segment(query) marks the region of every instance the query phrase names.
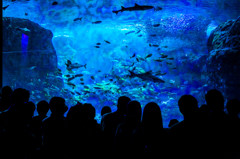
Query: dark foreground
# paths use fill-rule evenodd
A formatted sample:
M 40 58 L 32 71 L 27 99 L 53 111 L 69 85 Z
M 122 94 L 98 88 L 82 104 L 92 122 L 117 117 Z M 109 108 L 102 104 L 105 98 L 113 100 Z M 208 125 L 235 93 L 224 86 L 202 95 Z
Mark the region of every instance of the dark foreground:
M 35 108 L 35 104 L 29 101 L 30 94 L 28 90 L 20 88 L 13 90 L 7 86 L 2 89 L 0 111 L 0 143 L 1 147 L 0 151 L 1 158 L 32 159 L 66 159 L 102 157 L 107 158 L 150 157 L 154 155 L 154 158 L 213 158 L 211 159 L 219 158 L 234 159 L 240 158 L 239 140 L 240 130 L 240 121 L 238 116 L 240 111 L 240 101 L 236 99 L 228 100 L 225 106 L 224 98 L 220 92 L 216 90 L 209 90 L 205 97 L 207 104 L 199 107 L 197 99 L 190 95 L 184 95 L 178 100 L 179 109 L 184 117 L 184 121 L 179 121 L 172 119 L 169 124 L 169 128 L 163 128 L 161 112 L 160 108 L 156 103 L 150 102 L 142 109 L 140 103 L 124 96 L 118 98 L 117 112 L 112 112 L 109 106 L 103 107 L 101 114 L 103 115 L 101 124 L 98 124 L 95 119 L 95 109 L 90 103 L 79 103 L 68 110 L 64 98 L 56 97 L 51 98 L 50 102 L 43 101 L 39 102 Z M 33 115 L 36 108 L 39 115 L 34 117 Z M 46 115 L 50 108 L 51 114 L 48 118 Z M 225 107 L 228 113 L 223 112 Z M 67 111 L 67 117 L 63 116 Z

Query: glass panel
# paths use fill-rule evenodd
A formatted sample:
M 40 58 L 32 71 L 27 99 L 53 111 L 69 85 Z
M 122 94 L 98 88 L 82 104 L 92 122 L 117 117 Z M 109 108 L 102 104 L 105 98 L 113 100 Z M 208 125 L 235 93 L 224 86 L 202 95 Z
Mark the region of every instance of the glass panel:
M 116 1 L 106 0 L 61 0 L 55 3 L 51 0 L 37 1 L 33 0 L 25 1 L 17 1 L 3 0 L 3 85 L 9 85 L 14 89 L 20 87 L 30 90 L 31 94 L 31 101 L 36 102 L 43 100 L 49 101 L 51 97 L 56 96 L 64 97 L 68 106 L 74 105 L 78 101 L 92 103 L 97 111 L 97 117 L 100 121 L 100 114 L 101 108 L 106 105 L 112 106 L 112 111 L 116 110 L 117 98 L 124 94 L 133 100 L 137 100 L 144 106 L 151 101 L 158 103 L 162 111 L 164 124 L 166 128 L 169 121 L 174 118 L 182 121 L 182 116 L 178 108 L 177 102 L 181 95 L 190 94 L 196 97 L 199 102 L 199 106 L 205 103 L 204 96 L 207 90 L 214 88 L 221 90 L 226 96 L 226 78 L 220 78 L 208 72 L 207 58 L 211 55 L 207 43 L 212 31 L 219 25 L 231 19 L 238 19 L 240 8 L 240 3 L 236 0 L 212 0 L 208 1 L 198 0 L 166 0 L 162 1 L 150 0 L 133 1 L 129 0 Z M 215 76 L 217 81 L 213 82 Z

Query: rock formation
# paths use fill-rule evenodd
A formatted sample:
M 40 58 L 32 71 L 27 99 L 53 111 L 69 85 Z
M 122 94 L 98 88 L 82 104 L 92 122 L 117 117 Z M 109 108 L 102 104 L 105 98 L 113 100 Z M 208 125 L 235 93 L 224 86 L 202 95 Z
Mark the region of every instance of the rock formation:
M 207 71 L 209 75 L 210 81 L 217 88 L 221 88 L 229 98 L 240 98 L 240 43 L 240 17 L 235 20 L 230 20 L 218 26 L 211 34 L 209 38 L 208 43 L 209 56 L 207 60 Z

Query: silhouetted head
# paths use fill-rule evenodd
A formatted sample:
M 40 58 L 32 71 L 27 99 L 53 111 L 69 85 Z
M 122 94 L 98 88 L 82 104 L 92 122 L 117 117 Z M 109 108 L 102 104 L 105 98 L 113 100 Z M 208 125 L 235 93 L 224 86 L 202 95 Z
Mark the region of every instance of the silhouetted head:
M 104 114 L 112 112 L 111 108 L 108 106 L 104 106 L 101 110 L 101 116 L 105 115 Z
M 49 111 L 50 107 L 48 102 L 44 100 L 43 100 L 39 102 L 38 101 L 37 107 L 37 111 L 40 116 L 46 116 L 47 112 Z
M 127 122 L 134 124 L 139 124 L 141 120 L 141 116 L 142 112 L 140 103 L 137 101 L 130 101 L 127 105 L 127 112 L 126 114 Z
M 198 110 L 198 102 L 195 97 L 194 97 L 191 95 L 185 95 L 181 96 L 181 97 L 178 102 L 179 109 L 181 113 L 182 113 L 184 117 L 189 116 L 191 116 L 195 114 Z
M 213 90 L 209 90 L 205 96 L 206 101 L 208 106 L 210 110 L 215 111 L 223 111 L 224 109 L 224 98 L 221 92 L 215 89 L 211 89 Z
M 240 101 L 237 99 L 231 99 L 233 100 L 229 100 L 227 103 L 226 107 L 229 115 L 232 116 L 237 117 L 240 112 Z
M 78 102 L 76 105 L 71 107 L 68 112 L 67 117 L 68 120 L 81 120 L 84 114 L 82 113 L 84 113 L 83 110 L 83 104 Z
M 127 104 L 131 101 L 129 97 L 123 96 L 122 96 L 118 98 L 118 104 L 117 105 L 118 111 L 125 114 L 127 109 L 125 108 L 127 108 Z
M 171 119 L 168 125 L 169 128 L 178 123 L 180 122 L 176 119 Z
M 87 103 L 86 102 L 83 106 L 84 111 L 86 114 L 87 119 L 92 120 L 94 120 L 96 112 L 95 108 L 91 105 L 93 104 Z
M 14 90 L 12 95 L 12 99 L 14 104 L 22 104 L 28 102 L 30 97 L 30 92 L 27 90 L 22 88 L 18 88 Z
M 12 94 L 13 92 L 11 88 L 12 87 L 6 86 L 2 88 L 2 92 L 1 96 L 2 96 L 1 102 L 2 102 L 0 109 L 0 111 L 3 111 L 7 109 L 11 106 L 12 102 Z
M 63 115 L 68 109 L 68 108 L 65 104 L 65 99 L 61 97 L 55 97 L 51 98 L 51 99 L 49 103 L 50 109 L 52 113 L 52 114 L 56 114 Z
M 2 89 L 2 98 L 7 98 L 11 96 L 13 92 L 12 88 L 9 86 L 4 86 Z
M 160 108 L 157 103 L 153 102 L 151 102 L 147 104 L 144 108 L 143 112 L 142 123 L 144 127 L 158 127 L 163 128 L 162 117 Z

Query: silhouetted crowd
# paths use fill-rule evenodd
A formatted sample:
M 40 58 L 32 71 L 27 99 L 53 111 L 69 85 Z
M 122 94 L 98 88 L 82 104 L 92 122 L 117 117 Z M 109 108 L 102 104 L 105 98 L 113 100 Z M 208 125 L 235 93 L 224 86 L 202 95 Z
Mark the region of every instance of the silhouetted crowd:
M 0 157 L 4 159 L 72 159 L 100 157 L 108 158 L 129 157 L 172 158 L 189 158 L 193 159 L 197 158 L 201 159 L 208 158 L 214 159 L 225 158 L 240 158 L 240 129 L 240 121 L 239 117 L 240 109 L 240 101 L 237 99 L 228 100 L 226 105 L 227 113 L 224 112 L 225 102 L 222 93 L 215 89 L 209 90 L 205 96 L 206 104 L 199 107 L 197 99 L 190 95 L 183 95 L 178 101 L 179 109 L 185 119 L 181 122 L 173 118 L 169 123 L 169 128 L 163 128 L 162 116 L 160 107 L 155 102 L 150 102 L 144 106 L 142 111 L 140 103 L 125 96 L 119 97 L 117 103 L 117 109 L 114 113 L 109 106 L 104 106 L 101 111 L 102 119 L 100 125 L 95 119 L 95 109 L 90 103 L 78 103 L 68 109 L 63 98 L 59 97 L 52 97 L 50 101 L 41 101 L 35 106 L 34 102 L 29 101 L 30 93 L 27 89 L 20 88 L 13 90 L 8 86 L 4 86 L 2 90 L 0 105 Z M 52 114 L 48 117 L 46 114 L 50 110 Z M 37 109 L 38 115 L 34 116 L 35 109 Z M 63 115 L 67 112 L 66 116 Z

